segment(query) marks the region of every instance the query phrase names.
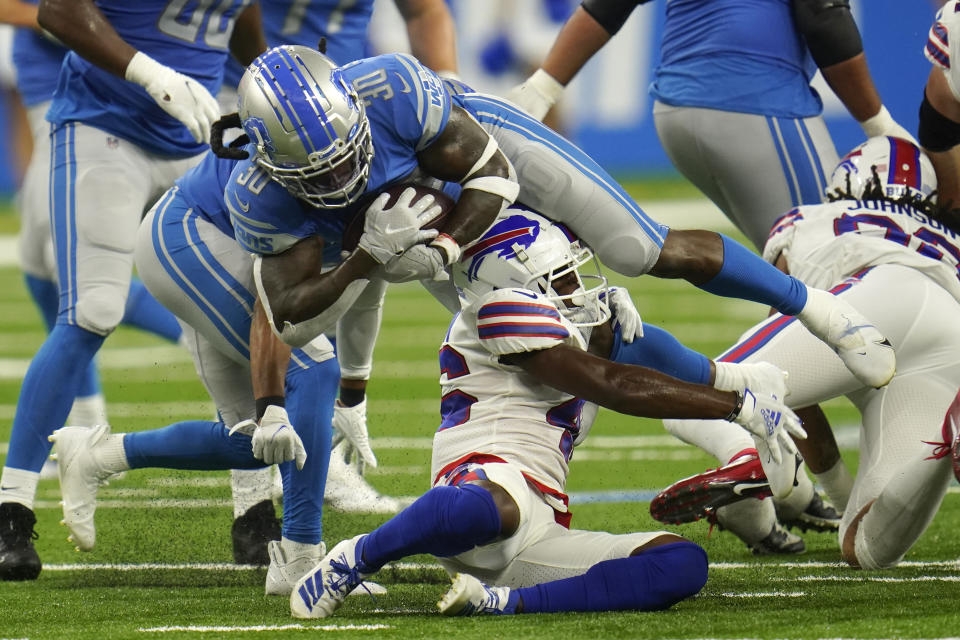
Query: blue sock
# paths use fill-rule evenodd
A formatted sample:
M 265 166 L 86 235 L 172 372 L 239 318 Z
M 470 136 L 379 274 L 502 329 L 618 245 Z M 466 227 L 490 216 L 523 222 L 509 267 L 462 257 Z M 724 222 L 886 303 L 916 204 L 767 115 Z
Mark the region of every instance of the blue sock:
M 121 323 L 155 334 L 172 342 L 177 342 L 181 336 L 182 330 L 174 315 L 159 303 L 149 292 L 144 284 L 136 278 L 132 278 L 123 317 Z
M 55 324 L 59 305 L 59 296 L 56 284 L 52 281 L 36 277 L 28 274 L 24 274 L 26 287 L 41 314 L 46 329 L 48 333 Z M 92 359 L 83 377 L 77 395 L 82 396 L 91 396 L 101 392 L 101 388 L 95 359 Z
M 408 507 L 366 536 L 360 550 L 363 567 L 360 571 L 372 573 L 387 563 L 411 555 L 428 553 L 438 557 L 452 556 L 490 542 L 499 534 L 501 523 L 499 513 L 491 494 L 479 486 L 468 484 L 454 486 L 438 486 L 429 490 Z
M 301 351 L 295 349 L 286 378 L 286 408 L 291 421 L 306 450 L 307 459 L 302 470 L 297 470 L 295 462 L 291 461 L 280 465 L 283 482 L 284 517 L 282 523 L 282 536 L 297 542 L 315 544 L 322 540 L 322 520 L 323 490 L 325 486 L 331 446 L 333 409 L 338 390 L 340 371 L 338 361 L 334 358 L 318 363 L 312 361 Z M 297 361 L 311 363 L 305 370 Z
M 735 241 L 721 234 L 724 251 L 724 261 L 719 273 L 699 288 L 716 295 L 753 301 L 767 305 L 786 315 L 795 315 L 801 311 L 806 303 L 807 294 L 805 285 L 794 277 L 785 274 L 766 262 L 759 256 Z
M 707 384 L 710 376 L 710 360 L 705 356 L 687 347 L 678 341 L 672 334 L 657 326 L 643 323 L 644 336 L 638 336 L 630 343 L 623 343 L 619 328 L 614 334 L 614 343 L 610 356 L 611 360 L 620 363 L 630 364 L 652 368 L 687 382 Z
M 692 542 L 677 542 L 652 548 L 637 555 L 599 562 L 582 575 L 540 584 L 525 588 L 511 590 L 510 604 L 515 608 L 514 594 L 523 600 L 523 613 L 632 610 L 649 611 L 666 609 L 678 602 L 699 592 L 706 582 L 708 569 L 707 556 L 702 548 Z
M 31 362 L 22 384 L 15 414 L 6 463 L 7 467 L 39 472 L 53 445 L 46 439 L 52 432 L 64 424 L 91 360 L 106 338 L 73 325 L 56 324 Z
M 157 429 L 125 434 L 123 440 L 124 450 L 131 469 L 151 467 L 196 470 L 252 469 L 266 466 L 264 462 L 253 457 L 250 436 L 236 433 L 229 437 L 227 428 L 221 422 L 201 421 L 185 421 Z

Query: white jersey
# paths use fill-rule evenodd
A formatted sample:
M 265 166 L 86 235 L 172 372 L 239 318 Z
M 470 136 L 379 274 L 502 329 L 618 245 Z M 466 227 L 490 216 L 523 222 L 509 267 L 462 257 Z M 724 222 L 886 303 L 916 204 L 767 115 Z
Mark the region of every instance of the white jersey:
M 935 21 L 929 32 L 927 43 L 924 49 L 924 54 L 933 64 L 941 68 L 956 99 L 960 101 L 960 0 L 950 0 L 938 11 Z
M 789 212 L 776 223 L 764 248 L 763 258 L 772 263 L 782 252 L 787 260 L 790 273 L 811 286 L 826 289 L 864 269 L 883 264 L 898 264 L 918 270 L 936 282 L 960 302 L 960 238 L 957 233 L 911 207 L 880 201 L 845 200 L 819 205 L 803 206 Z
M 560 314 L 554 303 L 538 293 L 523 289 L 499 289 L 466 306 L 454 319 L 440 351 L 442 397 L 441 408 L 442 422 L 434 438 L 431 475 L 435 480 L 469 459 L 490 461 L 501 460 L 515 465 L 527 478 L 547 493 L 563 494 L 573 442 L 579 431 L 581 400 L 537 381 L 518 367 L 500 363 L 500 356 L 551 348 L 563 344 L 586 350 L 586 343 L 579 330 Z M 561 497 L 555 496 L 561 501 L 549 500 L 554 508 L 565 511 Z

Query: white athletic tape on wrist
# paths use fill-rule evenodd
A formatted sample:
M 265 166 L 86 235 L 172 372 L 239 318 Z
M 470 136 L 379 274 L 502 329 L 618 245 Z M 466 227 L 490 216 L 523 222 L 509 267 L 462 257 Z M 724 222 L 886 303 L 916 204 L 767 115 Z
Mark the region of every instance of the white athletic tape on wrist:
M 515 180 L 497 176 L 482 176 L 480 177 L 471 179 L 462 184 L 462 188 L 479 190 L 499 196 L 509 203 L 513 203 L 516 199 L 519 193 L 519 183 Z
M 552 106 L 563 92 L 565 87 L 551 75 L 543 69 L 539 68 L 527 79 L 527 84 L 536 89 L 547 102 Z
M 446 256 L 445 266 L 459 262 L 462 252 L 460 247 L 456 240 L 449 235 L 441 233 L 428 245 L 435 248 L 443 249 Z
M 474 174 L 487 164 L 494 154 L 499 150 L 499 146 L 492 136 L 488 136 L 487 142 L 480 157 L 460 181 L 462 183 L 466 181 Z

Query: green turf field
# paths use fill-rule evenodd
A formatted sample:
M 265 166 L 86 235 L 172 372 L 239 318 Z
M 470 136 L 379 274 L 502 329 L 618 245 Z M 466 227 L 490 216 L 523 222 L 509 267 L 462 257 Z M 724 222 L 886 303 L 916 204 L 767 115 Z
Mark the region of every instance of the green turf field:
M 57 480 L 42 481 L 38 497 L 38 549 L 46 566 L 38 582 L 0 584 L 0 638 L 295 638 L 299 637 L 390 638 L 928 638 L 958 635 L 956 604 L 960 586 L 960 498 L 952 489 L 937 519 L 898 569 L 866 574 L 842 567 L 833 535 L 806 534 L 807 553 L 787 559 L 755 559 L 729 532 L 709 532 L 705 522 L 674 529 L 706 547 L 712 562 L 710 580 L 701 595 L 662 613 L 563 614 L 452 620 L 437 616 L 434 604 L 445 590 L 445 577 L 436 567 L 390 566 L 378 579 L 389 589 L 386 596 L 353 598 L 331 619 L 303 623 L 290 619 L 287 600 L 263 596 L 264 571 L 230 566 L 229 528 L 232 514 L 227 473 L 136 471 L 100 490 L 97 549 L 84 555 L 74 551 L 60 525 Z M 381 465 L 368 476 L 377 489 L 393 495 L 416 496 L 428 487 L 429 440 L 438 421 L 437 348 L 447 323 L 443 309 L 416 286 L 402 284 L 389 293 L 370 391 L 370 429 Z M 659 529 L 641 496 L 715 463 L 705 455 L 667 437 L 658 423 L 603 413 L 588 442 L 575 453 L 569 485 L 575 526 L 619 532 Z M 114 432 L 155 428 L 181 419 L 204 419 L 213 412 L 185 351 L 123 328 L 109 338 L 99 360 Z M 712 355 L 720 351 L 765 314 L 760 306 L 714 298 L 681 283 L 644 278 L 630 285 L 644 320 L 665 326 L 690 345 Z M 43 338 L 39 320 L 13 267 L 0 269 L 0 440 L 5 451 L 23 369 Z M 328 545 L 376 526 L 384 517 L 348 515 L 329 510 L 323 521 Z M 827 409 L 836 425 L 855 425 L 856 414 L 845 402 L 834 402 Z M 846 450 L 849 462 L 855 464 L 855 451 Z M 409 562 L 430 563 L 422 556 Z

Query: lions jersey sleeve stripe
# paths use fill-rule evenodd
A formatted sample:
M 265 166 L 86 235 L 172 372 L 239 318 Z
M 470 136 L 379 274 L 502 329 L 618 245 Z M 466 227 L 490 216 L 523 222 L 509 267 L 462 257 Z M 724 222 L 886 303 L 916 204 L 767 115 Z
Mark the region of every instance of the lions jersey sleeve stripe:
M 416 148 L 420 151 L 431 144 L 445 124 L 449 113 L 449 102 L 441 99 L 445 92 L 442 87 L 442 82 L 436 74 L 422 66 L 415 58 L 405 54 L 397 54 L 396 59 L 406 70 L 410 77 L 410 84 L 415 91 L 417 103 L 416 108 L 417 118 L 423 129 L 421 138 Z

